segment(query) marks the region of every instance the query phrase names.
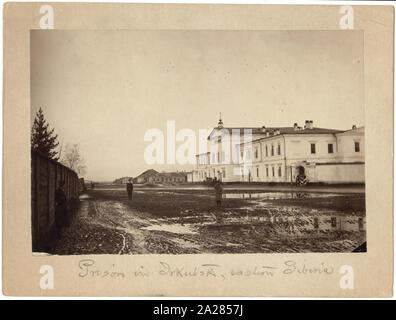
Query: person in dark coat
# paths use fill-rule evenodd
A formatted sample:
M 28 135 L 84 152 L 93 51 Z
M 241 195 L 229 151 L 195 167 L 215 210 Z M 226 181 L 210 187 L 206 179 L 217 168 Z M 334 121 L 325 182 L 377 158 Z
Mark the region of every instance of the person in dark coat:
M 59 185 L 55 192 L 55 219 L 56 229 L 58 237 L 60 237 L 62 228 L 67 225 L 67 218 L 68 213 L 67 204 L 67 200 L 66 195 L 64 189 L 65 182 L 63 180 L 59 182 Z
M 216 178 L 215 177 L 214 183 L 214 187 L 216 194 L 216 203 L 217 207 L 220 207 L 222 203 L 222 195 L 223 191 L 222 182 Z
M 296 180 L 296 185 L 299 186 L 305 186 L 307 183 L 307 179 L 305 174 L 301 174 L 301 173 L 297 175 Z
M 133 182 L 132 178 L 130 178 L 127 183 L 126 186 L 128 197 L 129 200 L 132 200 L 133 186 Z

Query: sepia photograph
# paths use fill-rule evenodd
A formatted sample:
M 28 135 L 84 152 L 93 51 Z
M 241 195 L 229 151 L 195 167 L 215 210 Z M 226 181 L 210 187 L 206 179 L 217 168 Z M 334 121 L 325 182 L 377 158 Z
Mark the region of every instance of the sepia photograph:
M 320 31 L 160 30 L 30 30 L 31 157 L 31 211 L 32 252 L 59 255 L 116 254 L 173 254 L 314 253 L 366 252 L 364 68 L 363 32 L 356 30 Z
M 8 2 L 3 7 L 3 49 L 2 290 L 6 297 L 101 297 L 154 300 L 147 311 L 150 317 L 224 314 L 242 317 L 252 313 L 248 304 L 215 303 L 213 298 L 236 299 L 275 297 L 312 298 L 387 298 L 394 294 L 394 5 L 314 4 L 127 3 Z M 179 296 L 191 301 L 191 306 L 171 302 Z

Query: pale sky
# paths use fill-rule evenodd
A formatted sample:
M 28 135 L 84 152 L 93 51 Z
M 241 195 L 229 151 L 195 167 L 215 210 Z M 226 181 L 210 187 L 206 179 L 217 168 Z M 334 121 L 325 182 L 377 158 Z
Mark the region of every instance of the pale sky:
M 110 181 L 122 176 L 136 176 L 147 169 L 166 170 L 189 170 L 192 166 L 168 165 L 147 165 L 144 160 L 144 150 L 150 143 L 143 140 L 145 132 L 152 128 L 162 129 L 165 135 L 167 120 L 176 120 L 176 129 L 189 128 L 197 132 L 217 125 L 220 111 L 225 126 L 260 127 L 292 126 L 295 121 L 302 126 L 305 119 L 313 120 L 315 127 L 350 129 L 353 124 L 364 126 L 363 49 L 363 33 L 359 31 L 155 31 L 105 30 L 89 31 L 33 30 L 31 34 L 31 94 L 32 120 L 40 105 L 47 119 L 65 145 L 78 143 L 88 166 L 85 178 L 100 181 Z

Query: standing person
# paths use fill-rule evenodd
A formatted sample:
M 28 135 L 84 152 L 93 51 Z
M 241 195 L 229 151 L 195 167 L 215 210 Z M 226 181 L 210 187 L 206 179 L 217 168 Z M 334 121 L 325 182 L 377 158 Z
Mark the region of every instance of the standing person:
M 222 195 L 223 189 L 221 180 L 217 180 L 217 178 L 215 178 L 215 181 L 214 188 L 216 192 L 216 203 L 217 207 L 220 207 L 222 203 Z
M 61 230 L 67 223 L 67 212 L 68 214 L 67 205 L 67 200 L 66 195 L 64 191 L 64 187 L 65 181 L 64 182 L 63 180 L 59 182 L 59 185 L 55 192 L 55 219 L 56 229 L 58 237 L 59 238 L 61 234 Z
M 133 185 L 133 181 L 132 178 L 130 178 L 127 183 L 126 186 L 128 197 L 129 200 L 132 200 Z
M 305 174 L 301 172 L 297 175 L 296 180 L 296 185 L 299 186 L 305 186 L 307 183 L 307 178 Z

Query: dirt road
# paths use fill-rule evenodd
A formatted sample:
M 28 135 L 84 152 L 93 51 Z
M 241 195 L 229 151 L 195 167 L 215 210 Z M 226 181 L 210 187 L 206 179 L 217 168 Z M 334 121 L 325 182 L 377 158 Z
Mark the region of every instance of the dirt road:
M 224 195 L 223 206 L 219 209 L 214 206 L 214 196 L 211 191 L 195 191 L 185 192 L 153 190 L 141 190 L 134 192 L 133 201 L 128 201 L 125 190 L 109 186 L 90 191 L 81 196 L 80 208 L 70 227 L 65 229 L 55 248 L 55 254 L 97 254 L 192 253 L 247 253 L 270 252 L 349 252 L 365 241 L 365 218 L 364 195 L 309 194 L 303 196 L 291 193 L 232 193 Z
M 249 183 L 241 184 L 236 183 L 234 184 L 227 184 L 223 187 L 225 191 L 245 191 L 280 192 L 305 192 L 326 193 L 349 194 L 365 194 L 365 185 L 341 185 L 337 186 L 331 185 L 311 185 L 307 186 L 283 185 L 276 185 L 250 184 Z M 181 185 L 177 186 L 155 186 L 155 190 L 172 191 L 195 190 L 199 191 L 206 190 L 212 190 L 211 186 L 200 184 L 195 184 L 186 186 Z M 151 187 L 147 187 L 144 185 L 135 185 L 135 190 L 149 191 L 154 189 Z

